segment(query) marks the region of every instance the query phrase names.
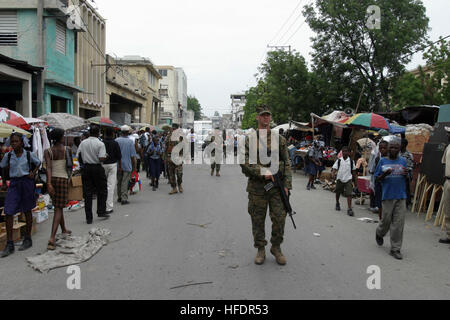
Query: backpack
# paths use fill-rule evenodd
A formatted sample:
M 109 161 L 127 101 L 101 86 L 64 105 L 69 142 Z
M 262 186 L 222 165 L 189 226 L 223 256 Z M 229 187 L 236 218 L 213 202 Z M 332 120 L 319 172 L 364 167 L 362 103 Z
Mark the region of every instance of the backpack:
M 7 163 L 7 167 L 3 169 L 6 169 L 4 174 L 3 179 L 5 181 L 10 180 L 10 164 L 12 153 L 10 152 L 8 152 L 7 156 L 8 158 Z M 24 149 L 24 152 L 26 152 L 28 165 L 28 166 L 31 172 L 32 171 L 36 168 L 36 166 L 31 160 L 31 152 L 29 151 L 25 151 Z
M 351 172 L 355 171 L 354 170 L 353 163 L 355 162 L 351 159 L 350 158 L 351 164 Z M 338 161 L 338 170 L 339 172 L 341 162 L 341 158 L 339 158 Z

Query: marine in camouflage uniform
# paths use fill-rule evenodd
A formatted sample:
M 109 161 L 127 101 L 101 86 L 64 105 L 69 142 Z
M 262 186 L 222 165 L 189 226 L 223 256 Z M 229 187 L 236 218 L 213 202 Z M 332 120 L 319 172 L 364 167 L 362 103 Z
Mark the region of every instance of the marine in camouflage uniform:
M 173 190 L 168 193 L 171 194 L 175 194 L 179 192 L 183 193 L 182 183 L 183 173 L 183 164 L 177 165 L 172 161 L 171 156 L 172 149 L 180 142 L 174 141 L 170 141 L 173 131 L 167 136 L 165 143 L 165 156 L 166 162 L 168 166 L 168 176 L 169 182 Z M 175 130 L 179 128 L 178 124 L 173 124 L 172 130 Z M 178 190 L 176 189 L 178 184 Z M 180 141 L 182 139 L 180 136 Z
M 258 152 L 258 164 L 249 164 L 249 141 L 247 137 L 245 145 L 245 164 L 241 164 L 242 171 L 248 178 L 247 190 L 249 199 L 248 206 L 248 211 L 251 217 L 254 242 L 254 247 L 259 249 L 255 261 L 256 264 L 262 264 L 265 259 L 265 247 L 267 244 L 265 237 L 265 223 L 268 207 L 270 216 L 272 223 L 272 232 L 270 241 L 272 245 L 271 252 L 276 258 L 277 263 L 281 265 L 286 264 L 286 259 L 282 253 L 280 246 L 283 241 L 285 222 L 287 214 L 282 201 L 279 189 L 274 187 L 267 192 L 264 187 L 272 180 L 267 180 L 261 173 L 261 167 L 270 167 L 270 165 L 261 165 Z M 279 135 L 279 169 L 283 174 L 283 178 L 284 186 L 291 191 L 292 188 L 292 175 L 286 139 Z M 260 107 L 258 111 L 258 123 L 261 116 L 272 115 L 267 107 Z M 271 147 L 272 132 L 267 134 L 267 150 L 269 151 Z M 258 134 L 258 147 L 259 145 L 259 131 Z
M 211 153 L 211 158 L 212 156 L 211 163 L 211 176 L 213 176 L 214 172 L 215 170 L 216 172 L 216 176 L 220 178 L 220 174 L 221 164 L 216 163 L 213 157 L 215 158 L 215 149 L 213 149 Z M 208 142 L 207 142 L 206 146 L 210 145 L 211 143 L 214 144 L 215 144 L 215 136 L 212 136 L 210 141 Z

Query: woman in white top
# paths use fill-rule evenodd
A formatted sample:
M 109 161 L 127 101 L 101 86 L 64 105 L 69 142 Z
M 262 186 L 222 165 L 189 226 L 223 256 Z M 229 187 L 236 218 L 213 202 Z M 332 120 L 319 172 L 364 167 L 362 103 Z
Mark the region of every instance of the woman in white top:
M 62 233 L 69 236 L 72 232 L 66 229 L 63 212 L 64 207 L 67 205 L 68 199 L 68 185 L 73 162 L 71 149 L 64 146 L 64 130 L 57 128 L 52 131 L 50 135 L 53 146 L 46 150 L 44 154 L 47 168 L 47 185 L 48 191 L 52 199 L 52 203 L 54 207 L 54 213 L 53 222 L 50 240 L 48 242 L 48 250 L 55 250 L 56 248 L 55 238 L 59 226 L 61 225 Z

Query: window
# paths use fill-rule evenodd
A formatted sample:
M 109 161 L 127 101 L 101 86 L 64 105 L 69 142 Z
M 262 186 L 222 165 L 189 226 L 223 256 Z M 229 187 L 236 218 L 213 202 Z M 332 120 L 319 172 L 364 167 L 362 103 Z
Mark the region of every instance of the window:
M 158 70 L 160 74 L 162 77 L 166 77 L 167 75 L 167 69 L 161 69 L 159 70 Z
M 58 21 L 57 20 L 56 27 L 56 35 L 55 40 L 56 50 L 61 53 L 65 55 L 66 53 L 66 27 L 62 22 Z
M 18 32 L 17 13 L 14 11 L 0 11 L 0 46 L 17 46 L 18 42 Z

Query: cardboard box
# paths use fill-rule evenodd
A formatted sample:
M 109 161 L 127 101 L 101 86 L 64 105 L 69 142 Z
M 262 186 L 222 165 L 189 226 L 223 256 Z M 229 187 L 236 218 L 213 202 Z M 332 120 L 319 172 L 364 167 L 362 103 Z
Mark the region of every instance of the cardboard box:
M 13 241 L 16 242 L 20 241 L 21 239 L 21 228 L 25 226 L 27 224 L 23 223 L 20 223 L 13 225 Z
M 3 250 L 5 248 L 7 241 L 7 237 L 6 233 L 0 233 L 0 250 Z

